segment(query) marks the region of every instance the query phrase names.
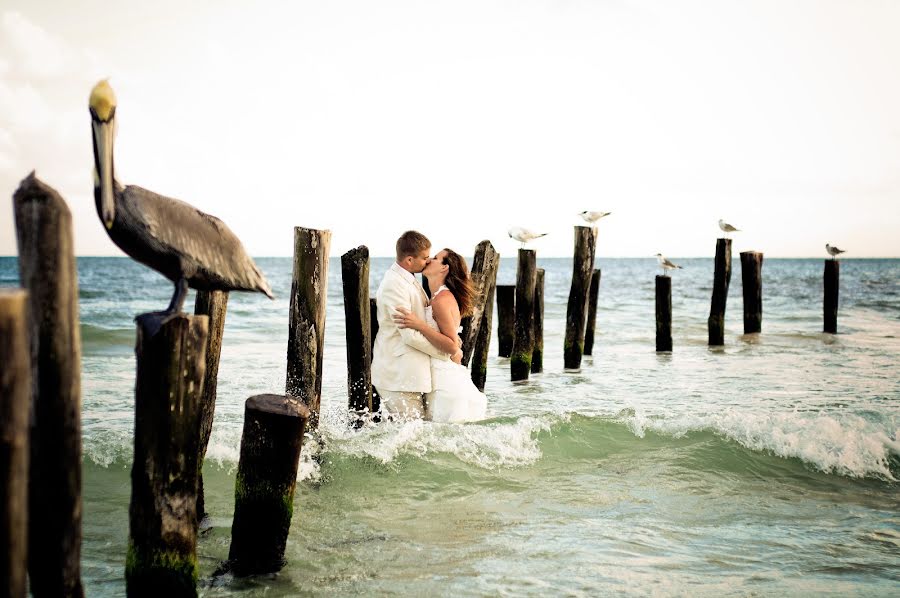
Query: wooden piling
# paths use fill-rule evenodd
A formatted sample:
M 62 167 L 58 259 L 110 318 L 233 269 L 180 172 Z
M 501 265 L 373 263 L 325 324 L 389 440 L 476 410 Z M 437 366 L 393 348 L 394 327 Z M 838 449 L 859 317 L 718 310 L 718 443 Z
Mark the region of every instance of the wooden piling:
M 824 300 L 823 304 L 824 320 L 824 333 L 837 334 L 837 318 L 839 299 L 839 286 L 840 262 L 833 259 L 831 260 L 825 260 L 824 275 Z
M 759 252 L 747 251 L 740 254 L 741 259 L 744 308 L 744 334 L 761 333 L 762 311 L 762 289 L 761 270 L 763 262 L 763 253 Z
M 71 213 L 62 197 L 53 189 L 36 178 L 33 171 L 20 185 L 13 197 L 17 236 L 21 285 L 28 290 L 32 379 L 32 412 L 30 438 L 29 511 L 29 572 L 31 593 L 37 598 L 45 596 L 83 596 L 80 569 L 82 505 L 81 390 L 80 381 L 81 359 L 77 272 L 74 254 Z
M 309 429 L 317 430 L 320 406 L 327 292 L 328 260 L 331 238 L 331 232 L 327 230 L 318 230 L 295 227 L 293 277 L 290 304 L 290 319 L 287 358 L 286 394 L 301 399 L 310 411 Z
M 200 400 L 200 431 L 197 517 L 200 522 L 206 517 L 203 471 L 203 466 L 213 424 L 217 393 L 217 380 L 229 293 L 225 291 L 208 291 L 198 290 L 196 294 L 194 315 L 208 317 L 208 330 L 205 359 L 205 371 L 202 394 Z
M 7 598 L 23 598 L 27 595 L 28 485 L 29 439 L 29 415 L 32 396 L 30 349 L 29 345 L 27 292 L 22 289 L 0 289 L 0 596 Z
M 657 275 L 655 288 L 656 292 L 656 352 L 663 352 L 672 351 L 673 346 L 671 329 L 672 313 L 671 290 L 671 277 L 661 275 Z
M 369 286 L 370 264 L 368 247 L 360 246 L 342 255 L 341 260 L 344 303 L 347 366 L 348 408 L 360 416 L 373 413 L 371 374 L 372 344 L 372 314 L 370 310 Z
M 584 355 L 592 355 L 593 348 L 595 337 L 597 308 L 598 304 L 599 285 L 601 280 L 601 269 L 594 269 L 591 278 L 588 303 L 588 310 L 584 344 Z
M 514 339 L 515 307 L 515 285 L 496 285 L 495 290 L 495 299 L 497 307 L 498 329 L 498 355 L 501 357 L 510 357 L 512 351 Z
M 708 346 L 720 346 L 724 345 L 726 303 L 731 279 L 731 262 L 732 254 L 731 249 L 732 239 L 718 238 L 716 246 L 713 287 L 710 312 L 708 319 Z
M 492 324 L 496 290 L 496 270 L 495 270 L 481 319 L 478 335 L 475 340 L 470 365 L 470 376 L 473 383 L 483 393 L 486 383 L 487 363 L 492 330 Z
M 519 249 L 517 273 L 517 283 L 515 289 L 515 317 L 513 346 L 510 358 L 511 381 L 522 381 L 529 379 L 535 337 L 534 332 L 535 289 L 537 274 L 535 250 Z
M 370 309 L 370 358 L 373 353 L 375 341 L 379 328 L 377 316 L 377 301 L 374 297 L 369 299 Z M 380 413 L 380 396 L 374 386 L 372 386 L 372 412 L 375 416 L 376 421 L 381 417 L 376 414 Z
M 135 400 L 134 456 L 131 475 L 132 489 L 129 513 L 130 529 L 126 565 L 126 589 L 129 596 L 197 596 L 197 500 L 201 415 L 200 400 L 205 373 L 208 317 L 179 314 L 167 322 L 152 337 L 138 322 L 136 348 L 137 370 Z
M 564 344 L 564 368 L 575 370 L 580 369 L 584 346 L 584 338 L 586 326 L 588 300 L 593 268 L 596 237 L 595 230 L 589 227 L 581 226 L 575 226 L 574 237 L 575 235 L 572 281 L 567 305 L 566 328 Z
M 476 248 L 470 273 L 474 290 L 473 301 L 473 313 L 462 320 L 462 331 L 461 335 L 463 356 L 461 365 L 468 366 L 475 348 L 476 339 L 478 338 L 489 296 L 495 292 L 496 278 L 500 256 L 488 240 L 483 240 Z
M 293 503 L 301 446 L 310 411 L 295 397 L 266 394 L 250 397 L 245 403 L 245 412 L 238 470 L 235 482 L 235 507 L 228 567 L 237 576 L 276 572 L 284 566 L 284 553 L 293 513 Z
M 531 365 L 530 369 L 531 373 L 539 373 L 543 372 L 543 332 L 544 310 L 544 290 L 545 270 L 538 268 L 536 272 L 534 298 L 533 333 L 534 338 L 533 349 L 531 357 Z

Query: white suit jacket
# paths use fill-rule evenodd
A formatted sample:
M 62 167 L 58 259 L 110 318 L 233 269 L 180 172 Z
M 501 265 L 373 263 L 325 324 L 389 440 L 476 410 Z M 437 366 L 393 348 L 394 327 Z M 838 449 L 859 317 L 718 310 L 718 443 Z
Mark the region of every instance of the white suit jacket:
M 418 331 L 398 328 L 392 317 L 398 307 L 404 307 L 424 320 L 427 296 L 415 276 L 394 263 L 385 274 L 376 294 L 378 330 L 374 345 L 371 368 L 372 383 L 376 389 L 395 391 L 428 393 L 433 390 L 431 374 L 431 357 L 447 360 L 451 357 L 436 348 Z

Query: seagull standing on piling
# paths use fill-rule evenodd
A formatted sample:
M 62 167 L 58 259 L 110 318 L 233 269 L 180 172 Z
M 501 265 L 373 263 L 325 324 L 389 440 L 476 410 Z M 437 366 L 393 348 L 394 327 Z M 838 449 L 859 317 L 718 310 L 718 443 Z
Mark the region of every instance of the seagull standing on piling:
M 272 299 L 271 289 L 263 274 L 247 253 L 238 238 L 221 220 L 203 212 L 184 202 L 166 197 L 136 186 L 123 187 L 115 180 L 113 150 L 115 133 L 117 101 L 111 86 L 105 80 L 98 83 L 90 93 L 89 106 L 92 122 L 94 161 L 94 193 L 97 212 L 111 240 L 129 256 L 157 271 L 175 283 L 175 289 L 169 305 L 164 311 L 144 314 L 138 318 L 151 335 L 181 311 L 188 289 L 261 292 Z
M 605 217 L 611 214 L 611 212 L 591 211 L 584 211 L 578 214 L 588 223 L 592 224 Z
M 675 269 L 683 269 L 682 266 L 675 264 L 666 258 L 660 253 L 655 254 L 656 258 L 657 257 L 659 264 L 663 270 L 663 275 L 668 277 L 668 271 Z
M 844 250 L 840 249 L 827 243 L 825 247 L 827 252 L 831 255 L 833 260 L 839 255 L 846 252 Z
M 728 223 L 724 222 L 724 219 L 719 219 L 718 224 L 719 228 L 725 233 L 725 237 L 728 238 L 728 233 L 734 232 L 738 232 L 741 230 Z
M 547 233 L 537 233 L 521 227 L 513 227 L 508 230 L 508 235 L 515 240 L 519 241 L 521 243 L 521 247 L 524 248 L 526 243 L 532 240 L 545 236 Z

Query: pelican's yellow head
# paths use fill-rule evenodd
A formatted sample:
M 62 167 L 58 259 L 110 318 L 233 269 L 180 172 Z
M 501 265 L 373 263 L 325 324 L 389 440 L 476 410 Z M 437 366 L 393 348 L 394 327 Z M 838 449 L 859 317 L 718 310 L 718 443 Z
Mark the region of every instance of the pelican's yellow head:
M 107 122 L 114 116 L 117 103 L 115 94 L 107 80 L 102 80 L 94 86 L 91 92 L 89 102 L 89 106 L 92 113 L 97 119 L 103 122 Z

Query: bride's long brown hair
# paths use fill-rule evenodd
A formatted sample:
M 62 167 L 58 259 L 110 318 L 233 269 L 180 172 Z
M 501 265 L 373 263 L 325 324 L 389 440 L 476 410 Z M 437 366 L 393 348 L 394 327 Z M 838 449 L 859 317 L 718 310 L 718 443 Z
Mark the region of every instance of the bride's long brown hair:
M 442 263 L 449 266 L 448 272 L 444 284 L 453 294 L 457 301 L 459 308 L 461 317 L 466 317 L 472 314 L 474 290 L 465 259 L 457 253 L 448 248 L 444 248 L 447 254 L 443 259 Z

